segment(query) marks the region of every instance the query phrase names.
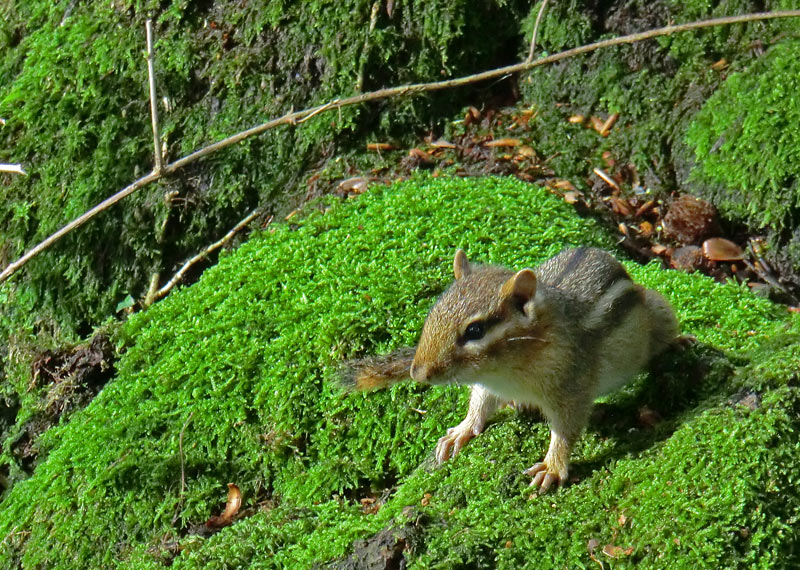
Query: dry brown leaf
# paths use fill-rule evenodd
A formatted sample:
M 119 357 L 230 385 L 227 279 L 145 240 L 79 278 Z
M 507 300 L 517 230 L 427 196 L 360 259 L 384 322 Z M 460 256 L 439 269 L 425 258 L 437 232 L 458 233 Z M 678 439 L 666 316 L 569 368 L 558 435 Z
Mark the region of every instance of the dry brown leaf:
M 593 172 L 605 182 L 612 188 L 618 191 L 620 190 L 619 186 L 615 180 L 603 170 L 598 168 L 594 168 Z
M 378 151 L 387 150 L 391 150 L 394 148 L 392 144 L 388 143 L 367 143 L 366 147 L 368 151 L 369 150 Z
M 511 138 L 500 138 L 502 139 L 497 139 L 484 143 L 484 146 L 489 147 L 513 147 L 521 145 L 522 143 L 521 139 Z
M 727 68 L 728 67 L 728 63 L 726 59 L 722 58 L 711 65 L 711 69 L 715 71 L 721 71 Z
M 744 252 L 742 248 L 733 242 L 724 238 L 717 237 L 707 239 L 703 242 L 702 247 L 703 253 L 706 258 L 713 261 L 735 261 L 744 259 Z
M 640 217 L 649 211 L 655 204 L 655 200 L 649 200 L 637 209 L 635 215 L 636 217 Z
M 603 547 L 603 553 L 608 556 L 612 558 L 617 558 L 630 556 L 634 551 L 633 547 L 625 548 L 609 544 L 608 544 Z
M 211 516 L 205 524 L 208 529 L 218 529 L 230 525 L 233 521 L 233 519 L 240 509 L 242 500 L 242 494 L 239 487 L 232 483 L 228 483 L 228 494 L 226 506 L 224 512 L 218 516 Z
M 593 115 L 590 119 L 591 126 L 596 132 L 601 133 L 605 124 L 604 120 Z
M 554 182 L 553 186 L 557 189 L 563 190 L 576 191 L 576 188 L 569 180 L 559 179 Z
M 619 118 L 619 113 L 617 112 L 609 116 L 603 124 L 601 130 L 599 131 L 602 136 L 608 136 L 610 130 Z

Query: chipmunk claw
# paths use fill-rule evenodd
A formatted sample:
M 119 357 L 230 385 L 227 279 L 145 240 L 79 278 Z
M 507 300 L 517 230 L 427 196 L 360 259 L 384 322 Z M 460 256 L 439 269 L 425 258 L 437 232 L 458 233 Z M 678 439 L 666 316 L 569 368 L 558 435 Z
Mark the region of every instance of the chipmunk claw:
M 439 465 L 451 457 L 455 457 L 470 440 L 481 433 L 483 426 L 463 422 L 457 426 L 449 428 L 446 435 L 440 438 L 437 444 L 435 452 L 436 460 Z
M 538 487 L 538 493 L 542 494 L 548 491 L 554 483 L 557 487 L 562 482 L 562 478 L 558 474 L 551 471 L 545 462 L 539 462 L 524 471 L 524 475 L 532 476 L 533 478 L 530 484 L 531 487 Z

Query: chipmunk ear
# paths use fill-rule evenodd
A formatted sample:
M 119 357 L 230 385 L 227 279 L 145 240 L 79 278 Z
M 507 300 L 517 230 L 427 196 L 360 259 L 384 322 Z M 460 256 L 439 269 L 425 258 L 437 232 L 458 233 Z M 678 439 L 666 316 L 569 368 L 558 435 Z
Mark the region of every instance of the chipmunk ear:
M 525 304 L 533 298 L 536 292 L 537 279 L 532 269 L 526 268 L 518 272 L 512 277 L 505 282 L 501 289 L 501 297 L 512 300 L 523 312 Z
M 470 274 L 472 270 L 466 255 L 462 249 L 458 249 L 456 252 L 453 265 L 454 271 L 455 279 L 460 279 L 465 276 Z

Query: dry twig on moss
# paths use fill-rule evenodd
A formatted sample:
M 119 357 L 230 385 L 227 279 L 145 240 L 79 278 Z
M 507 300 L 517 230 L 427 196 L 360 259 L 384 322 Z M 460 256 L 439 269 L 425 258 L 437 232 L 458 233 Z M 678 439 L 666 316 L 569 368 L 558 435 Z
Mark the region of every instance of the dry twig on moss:
M 529 52 L 526 63 L 530 63 L 532 61 L 535 50 L 537 35 L 542 17 L 547 5 L 547 0 L 543 0 L 538 13 L 533 29 Z
M 261 213 L 261 209 L 255 209 L 244 218 L 237 223 L 228 233 L 219 240 L 213 243 L 187 261 L 175 274 L 170 281 L 155 293 L 153 301 L 157 300 L 163 297 L 182 279 L 185 274 L 191 267 L 228 242 L 240 231 Z M 267 219 L 267 225 L 272 219 L 272 215 Z

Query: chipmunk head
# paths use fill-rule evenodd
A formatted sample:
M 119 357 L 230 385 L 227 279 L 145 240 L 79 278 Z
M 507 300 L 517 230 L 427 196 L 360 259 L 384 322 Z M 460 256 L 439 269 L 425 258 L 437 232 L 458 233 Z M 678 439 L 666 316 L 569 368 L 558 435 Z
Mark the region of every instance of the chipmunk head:
M 508 338 L 531 324 L 533 317 L 533 300 L 536 290 L 537 278 L 531 269 L 524 269 L 516 273 L 502 267 L 470 265 L 463 250 L 458 249 L 454 261 L 455 282 L 442 295 L 431 310 L 425 322 L 410 371 L 413 379 L 422 382 L 441 383 L 453 380 L 456 375 L 468 383 L 470 371 L 479 371 L 483 364 L 506 345 Z

